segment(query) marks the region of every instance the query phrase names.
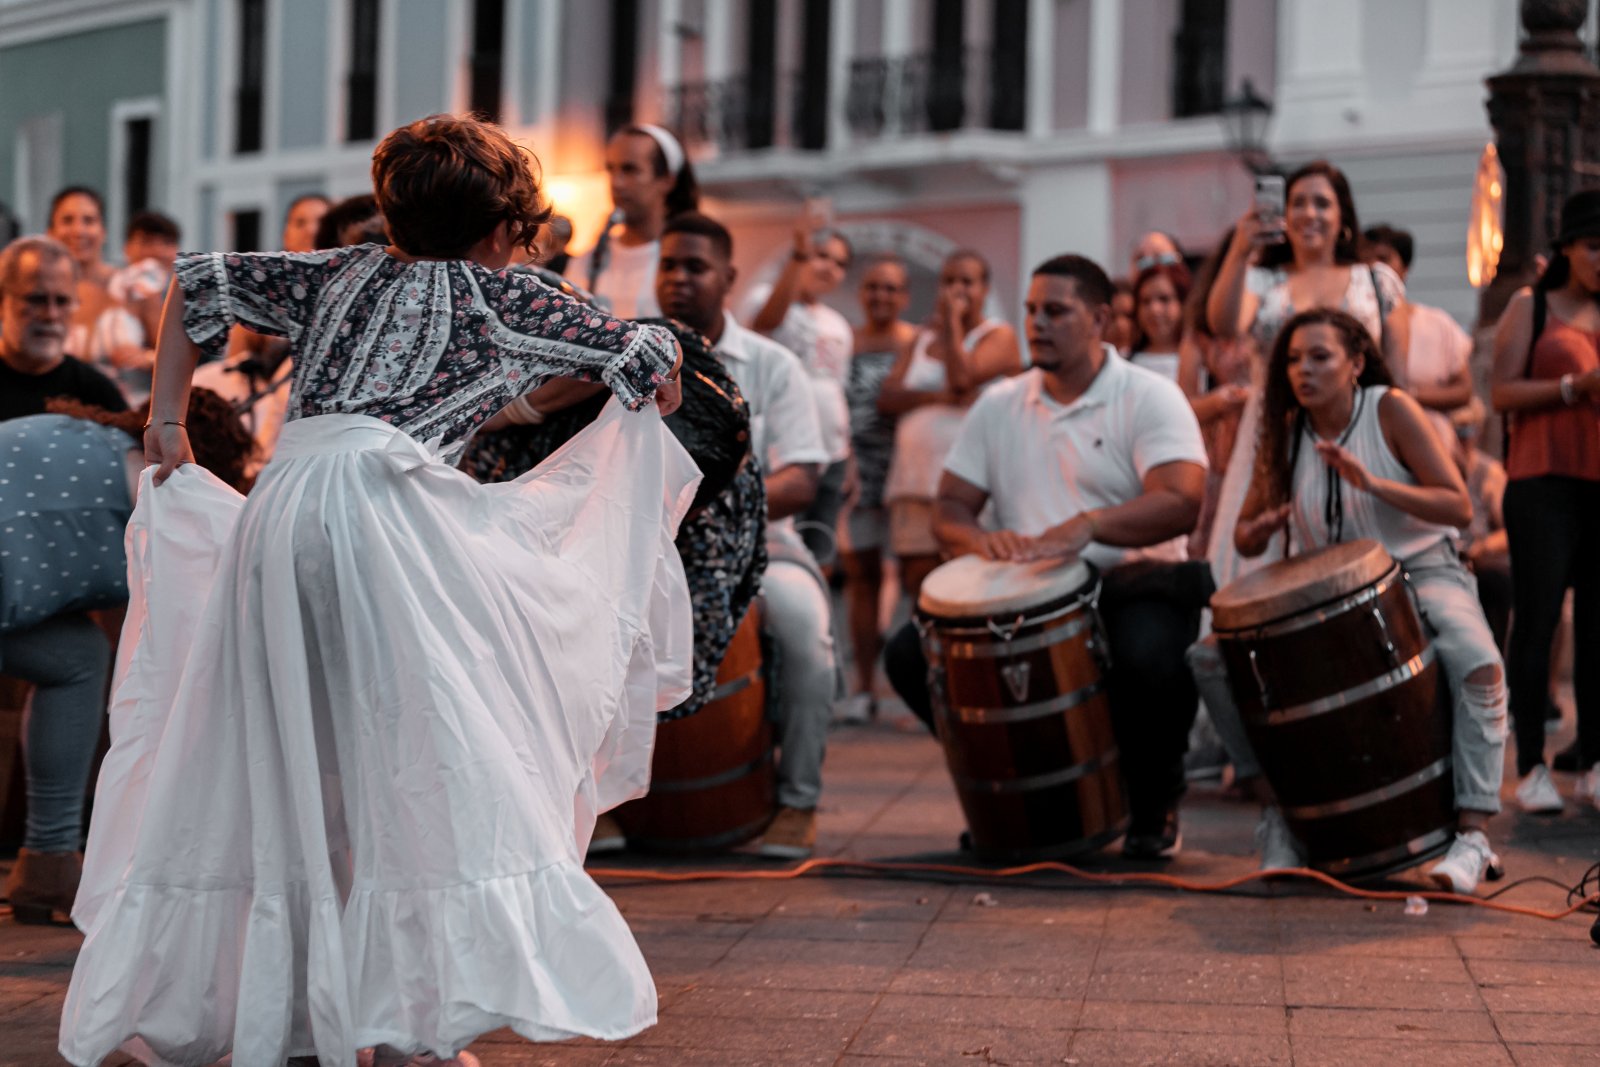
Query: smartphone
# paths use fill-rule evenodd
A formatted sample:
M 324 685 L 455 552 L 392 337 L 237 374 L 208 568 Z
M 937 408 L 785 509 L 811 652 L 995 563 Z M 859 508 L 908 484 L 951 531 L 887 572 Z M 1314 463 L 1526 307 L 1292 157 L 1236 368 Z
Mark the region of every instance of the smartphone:
M 1285 180 L 1282 175 L 1267 174 L 1255 176 L 1255 209 L 1264 229 L 1263 238 L 1270 240 L 1282 240 L 1285 234 Z

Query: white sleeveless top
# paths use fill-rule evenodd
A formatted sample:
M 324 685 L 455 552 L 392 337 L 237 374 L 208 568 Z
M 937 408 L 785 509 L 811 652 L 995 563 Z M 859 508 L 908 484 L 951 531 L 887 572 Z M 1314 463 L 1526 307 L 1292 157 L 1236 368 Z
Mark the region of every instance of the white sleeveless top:
M 1179 379 L 1181 356 L 1175 352 L 1153 352 L 1141 351 L 1130 354 L 1127 358 L 1130 363 L 1150 370 L 1177 384 Z
M 903 388 L 929 392 L 945 389 L 947 384 L 945 362 L 931 354 L 931 347 L 936 337 L 936 331 L 924 328 L 917 334 L 903 381 Z M 963 344 L 969 353 L 990 333 L 1002 325 L 1001 320 L 990 318 L 982 321 L 964 336 Z
M 900 416 L 897 423 L 894 449 L 885 486 L 885 502 L 905 499 L 930 500 L 935 497 L 947 454 L 954 443 L 968 407 L 944 404 L 926 404 Z M 902 385 L 908 389 L 930 392 L 946 389 L 947 381 L 945 362 L 930 352 L 936 331 L 924 328 L 917 334 Z M 991 318 L 983 321 L 964 336 L 964 345 L 970 353 L 986 335 L 1002 325 L 1001 320 Z
M 1317 437 L 1308 426 L 1302 432 L 1294 471 L 1291 526 L 1296 552 L 1304 552 L 1331 544 L 1369 538 L 1378 541 L 1395 559 L 1403 561 L 1459 533 L 1453 527 L 1424 521 L 1344 482 L 1315 452 Z M 1412 486 L 1420 483 L 1395 455 L 1384 438 L 1379 415 L 1380 402 L 1388 386 L 1367 386 L 1358 395 L 1352 421 L 1337 441 L 1361 462 L 1372 476 Z

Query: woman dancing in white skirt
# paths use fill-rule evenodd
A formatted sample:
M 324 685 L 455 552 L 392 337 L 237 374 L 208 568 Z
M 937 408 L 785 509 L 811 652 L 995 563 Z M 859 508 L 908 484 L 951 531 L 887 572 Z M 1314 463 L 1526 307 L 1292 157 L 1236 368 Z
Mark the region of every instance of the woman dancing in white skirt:
M 131 603 L 112 708 L 114 747 L 104 766 L 74 919 L 86 935 L 64 1007 L 60 1050 L 72 1064 L 94 1064 L 119 1047 L 152 1064 L 272 1067 L 313 1055 L 326 1067 L 453 1055 L 481 1033 L 506 1026 L 533 1040 L 629 1036 L 655 1022 L 655 987 L 621 915 L 580 866 L 596 814 L 646 788 L 655 714 L 688 694 L 692 613 L 673 538 L 699 473 L 654 412 L 677 406 L 677 345 L 667 331 L 611 319 L 504 267 L 514 246 L 530 244 L 546 216 L 528 158 L 493 125 L 439 115 L 394 131 L 374 153 L 373 179 L 393 243 L 294 255 L 201 254 L 181 258 L 162 327 L 147 452 L 153 462 L 130 527 Z M 199 353 L 220 351 L 233 324 L 290 339 L 295 360 L 291 411 L 275 456 L 245 500 L 193 465 L 181 413 Z M 515 483 L 481 486 L 449 465 L 475 428 L 515 396 L 556 375 L 607 383 L 619 401 L 538 469 Z

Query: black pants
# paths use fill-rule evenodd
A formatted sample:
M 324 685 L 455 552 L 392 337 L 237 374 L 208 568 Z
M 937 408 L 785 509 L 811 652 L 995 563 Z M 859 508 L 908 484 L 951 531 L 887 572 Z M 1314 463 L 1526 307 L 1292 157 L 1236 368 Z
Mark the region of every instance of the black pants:
M 1510 708 L 1515 727 L 1519 777 L 1544 762 L 1544 725 L 1552 645 L 1567 588 L 1574 590 L 1574 688 L 1582 766 L 1600 760 L 1600 664 L 1595 657 L 1600 647 L 1600 482 L 1554 476 L 1512 480 L 1505 491 L 1504 510 L 1511 556 L 1513 613 L 1507 662 Z
M 798 516 L 797 523 L 801 538 L 819 566 L 826 568 L 835 565 L 838 553 L 837 532 L 838 518 L 844 502 L 843 485 L 849 460 L 833 462 L 824 469 L 819 480 L 817 492 L 811 504 Z
M 1505 654 L 1508 646 L 1508 637 L 1512 603 L 1512 586 L 1509 565 L 1476 567 L 1474 573 L 1478 587 L 1479 601 L 1498 648 Z
M 1110 646 L 1112 664 L 1107 683 L 1120 760 L 1129 793 L 1131 813 L 1136 824 L 1156 821 L 1185 791 L 1183 759 L 1197 707 L 1197 693 L 1184 656 L 1198 634 L 1200 608 L 1213 591 L 1208 565 L 1197 562 L 1184 564 L 1134 564 L 1106 574 L 1099 608 Z M 885 669 L 892 686 L 910 708 L 930 729 L 934 729 L 926 663 L 914 624 L 908 623 L 890 637 L 884 651 Z

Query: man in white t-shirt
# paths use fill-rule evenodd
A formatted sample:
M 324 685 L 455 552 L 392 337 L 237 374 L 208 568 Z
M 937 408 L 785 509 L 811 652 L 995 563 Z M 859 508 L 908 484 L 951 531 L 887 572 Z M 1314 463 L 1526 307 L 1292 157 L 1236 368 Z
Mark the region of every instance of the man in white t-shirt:
M 1067 254 L 1041 264 L 1031 278 L 1026 308 L 1032 370 L 990 388 L 973 405 L 944 464 L 934 531 L 947 557 L 973 553 L 1000 561 L 1080 557 L 1096 565 L 1104 579 L 1099 607 L 1112 651 L 1107 686 L 1132 813 L 1123 855 L 1145 859 L 1169 858 L 1180 846 L 1176 804 L 1184 789 L 1183 758 L 1198 699 L 1183 655 L 1197 634 L 1200 610 L 1213 590 L 1205 563 L 1185 563 L 1184 543 L 1198 516 L 1205 483 L 1206 452 L 1192 409 L 1175 383 L 1126 361 L 1099 338 L 1111 313 L 1112 283 L 1096 263 Z M 885 662 L 897 690 L 925 721 L 931 718 L 925 666 L 915 632 L 906 628 L 891 639 Z M 994 520 L 980 527 L 977 515 L 990 506 Z
M 1456 446 L 1456 436 L 1449 413 L 1471 402 L 1473 395 L 1470 366 L 1473 344 L 1470 337 L 1449 313 L 1441 309 L 1408 301 L 1404 306 L 1409 322 L 1409 342 L 1406 363 L 1406 390 L 1422 405 L 1442 444 L 1452 454 Z M 1366 253 L 1374 260 L 1386 264 L 1406 282 L 1415 247 L 1411 233 L 1383 224 L 1364 231 Z
M 639 123 L 621 128 L 606 145 L 605 164 L 614 208 L 600 241 L 592 252 L 569 263 L 566 276 L 592 293 L 616 316 L 630 319 L 654 317 L 660 314 L 654 291 L 662 228 L 673 214 L 697 209 L 699 193 L 693 169 L 676 137 L 661 127 Z
M 767 499 L 769 564 L 762 581 L 767 628 L 778 649 L 779 675 L 770 682 L 777 693 L 778 771 L 778 813 L 760 844 L 762 854 L 779 858 L 803 858 L 812 852 L 825 741 L 837 679 L 827 591 L 791 521 L 814 500 L 820 469 L 827 459 L 818 424 L 809 379 L 798 358 L 782 346 L 739 325 L 724 306 L 734 279 L 731 235 L 714 219 L 692 212 L 673 217 L 662 234 L 657 297 L 664 312 L 705 335 L 749 406 L 752 454 L 763 464 Z
M 797 354 L 810 376 L 828 459 L 814 503 L 799 517 L 802 537 L 818 561 L 827 564 L 836 554 L 836 525 L 844 499 L 851 451 L 848 402 L 845 393 L 854 346 L 854 331 L 845 317 L 822 300 L 839 287 L 852 261 L 852 247 L 842 234 L 827 227 L 829 213 L 824 202 L 808 201 L 795 227 L 793 253 L 773 284 L 754 287 L 747 299 L 749 326 Z

